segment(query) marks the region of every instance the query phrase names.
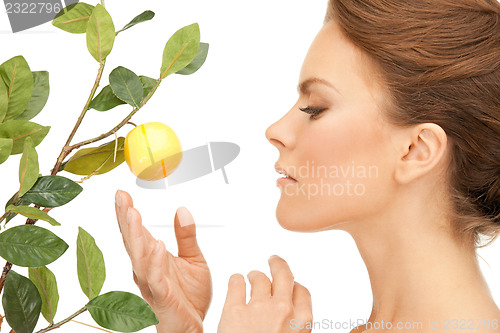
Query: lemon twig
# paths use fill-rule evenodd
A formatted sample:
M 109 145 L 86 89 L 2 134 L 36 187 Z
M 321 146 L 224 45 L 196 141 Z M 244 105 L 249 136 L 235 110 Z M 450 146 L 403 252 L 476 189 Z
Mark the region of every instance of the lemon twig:
M 93 98 L 101 80 L 105 64 L 105 60 L 100 63 L 100 64 L 96 79 L 90 93 L 88 98 L 78 119 L 63 148 L 51 173 L 53 175 L 57 174 L 62 163 L 64 159 L 73 149 L 69 149 L 71 140 L 72 140 L 82 122 L 85 115 Z
M 74 127 L 61 151 L 53 168 L 51 171 L 51 175 L 55 175 L 58 173 L 63 161 L 73 150 L 94 142 L 99 141 L 117 132 L 122 127 L 129 122 L 133 115 L 139 111 L 149 100 L 157 89 L 163 78 L 161 77 L 157 79 L 153 87 L 141 102 L 138 107 L 136 107 L 117 125 L 109 131 L 94 138 L 80 142 L 70 146 L 70 143 L 79 127 L 80 126 L 99 85 L 103 72 L 105 64 L 105 60 L 99 63 L 100 64 L 96 78 L 88 98 L 78 119 Z M 0 292 L 2 291 L 4 286 L 7 275 L 13 266 L 10 262 L 6 261 L 0 277 Z M 37 220 L 28 218 L 25 224 L 35 224 Z M 36 333 L 41 333 L 49 331 L 44 329 Z M 56 328 L 65 323 L 64 321 L 58 326 L 50 329 Z M 5 219 L 5 214 L 1 217 Z M 35 207 L 40 208 L 37 204 Z M 82 308 L 84 312 L 86 308 Z M 92 173 L 87 179 L 91 177 Z
M 88 144 L 101 140 L 112 135 L 116 132 L 126 124 L 127 124 L 134 114 L 138 112 L 149 100 L 156 90 L 161 82 L 162 78 L 158 78 L 155 84 L 151 90 L 148 94 L 142 101 L 139 105 L 139 107 L 135 107 L 119 124 L 109 131 L 94 138 L 80 142 L 69 147 L 68 148 L 70 151 L 81 147 Z
M 73 314 L 59 322 L 55 324 L 51 324 L 51 325 L 35 333 L 44 333 L 52 330 L 58 328 L 64 324 L 70 321 L 77 316 L 82 313 L 86 311 L 87 309 L 88 308 L 84 307 L 80 309 Z

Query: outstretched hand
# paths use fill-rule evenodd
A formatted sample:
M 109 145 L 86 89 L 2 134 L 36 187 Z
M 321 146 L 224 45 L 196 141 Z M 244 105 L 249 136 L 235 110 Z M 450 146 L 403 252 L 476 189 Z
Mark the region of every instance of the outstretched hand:
M 246 284 L 244 278 L 241 274 L 234 274 L 230 277 L 226 299 L 217 331 L 219 333 L 311 333 L 312 313 L 312 307 L 311 296 L 307 288 L 296 282 L 287 262 L 278 256 L 273 256 L 269 259 L 272 281 L 262 272 L 254 270 L 247 274 L 251 287 L 250 300 L 246 304 Z
M 132 199 L 126 191 L 117 191 L 115 206 L 117 218 L 125 247 L 132 263 L 134 281 L 138 286 L 143 297 L 154 310 L 159 320 L 157 327 L 158 333 L 198 333 L 203 331 L 202 321 L 205 317 L 212 299 L 212 282 L 209 268 L 196 240 L 196 229 L 193 217 L 185 207 L 178 208 L 174 220 L 175 235 L 178 247 L 178 256 L 172 255 L 160 240 L 156 240 L 142 224 L 141 216 L 138 210 L 134 208 Z

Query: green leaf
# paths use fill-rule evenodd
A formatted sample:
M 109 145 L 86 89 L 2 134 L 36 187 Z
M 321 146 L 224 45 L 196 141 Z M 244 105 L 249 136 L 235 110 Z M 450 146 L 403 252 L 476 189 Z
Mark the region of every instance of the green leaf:
M 128 29 L 137 24 L 150 20 L 154 17 L 155 13 L 149 10 L 147 10 L 142 13 L 138 15 L 133 19 L 119 31 L 117 33 L 121 32 Z
M 22 225 L 10 228 L 0 234 L 0 256 L 15 265 L 26 267 L 37 267 L 44 266 L 54 261 L 62 255 L 67 250 L 68 246 L 64 241 L 48 230 L 34 225 Z
M 17 196 L 17 200 L 14 205 L 17 206 L 26 206 L 30 204 L 31 203 L 23 198 L 19 198 L 18 196 L 18 192 L 16 192 L 9 200 L 5 206 L 5 211 L 9 205 L 10 206 L 13 202 L 13 201 Z M 6 220 L 5 224 L 6 224 L 13 218 L 17 215 L 17 213 L 11 212 L 6 215 Z
M 3 80 L 0 80 L 0 123 L 2 123 L 3 122 L 8 110 L 8 90 L 7 86 L 3 83 Z
M 7 121 L 15 118 L 21 114 L 26 110 L 32 94 L 33 88 L 33 76 L 26 60 L 21 56 L 16 56 L 0 65 L 0 75 L 7 87 L 8 99 L 8 109 L 4 121 Z
M 80 2 L 78 3 L 69 5 L 58 13 L 52 22 L 53 25 L 65 31 L 76 34 L 85 33 L 87 29 L 87 25 L 90 17 L 95 6 Z
M 87 47 L 92 56 L 100 63 L 102 63 L 111 51 L 114 43 L 115 35 L 115 28 L 111 17 L 104 7 L 98 3 L 93 11 L 91 16 L 90 16 L 86 32 Z
M 6 212 L 14 212 L 22 215 L 28 218 L 41 220 L 49 222 L 51 225 L 56 226 L 60 226 L 60 222 L 59 224 L 55 219 L 51 217 L 45 212 L 35 207 L 21 206 L 10 205 L 6 208 Z
M 23 152 L 24 142 L 27 137 L 31 137 L 33 141 L 33 146 L 35 147 L 39 145 L 50 130 L 50 126 L 42 126 L 36 123 L 24 120 L 10 120 L 10 121 L 0 124 L 0 138 L 11 138 L 13 141 L 13 146 L 12 150 L 11 155 L 19 154 Z
M 117 97 L 113 92 L 110 85 L 106 85 L 100 92 L 91 102 L 89 105 L 89 109 L 94 109 L 98 111 L 106 111 L 111 109 L 119 105 L 126 104 L 126 103 Z
M 23 196 L 34 184 L 38 178 L 39 170 L 38 155 L 33 145 L 33 141 L 31 137 L 27 137 L 24 144 L 24 148 L 22 156 L 20 161 L 19 174 L 19 184 L 20 182 L 19 196 Z
M 83 229 L 80 226 L 77 241 L 77 271 L 80 285 L 83 292 L 90 300 L 99 295 L 106 277 L 105 270 L 105 265 L 103 255 L 101 251 L 96 244 L 93 237 Z
M 161 77 L 162 79 L 169 75 L 177 72 L 185 67 L 193 61 L 198 52 L 200 41 L 200 33 L 198 24 L 194 23 L 180 29 L 173 34 L 166 44 L 163 53 L 161 72 Z
M 1 164 L 7 160 L 11 153 L 13 145 L 13 140 L 9 138 L 0 138 L 0 164 Z
M 27 278 L 16 273 L 15 271 L 11 270 L 8 274 L 5 283 L 2 301 L 3 308 L 5 312 L 5 318 L 12 329 L 17 333 L 32 333 L 37 323 L 42 306 L 42 301 L 38 291 L 34 284 Z
M 152 78 L 145 76 L 139 76 L 140 79 L 142 83 L 143 89 L 143 99 L 146 97 L 153 88 L 156 83 L 156 80 Z
M 48 322 L 52 324 L 55 315 L 57 311 L 59 297 L 56 279 L 53 273 L 46 267 L 42 265 L 42 267 L 33 268 L 29 268 L 29 278 L 33 283 L 37 289 L 42 301 L 41 312 L 44 317 Z
M 184 68 L 177 72 L 175 73 L 177 74 L 188 75 L 195 73 L 204 63 L 208 54 L 209 44 L 207 43 L 200 43 L 199 46 L 198 52 L 196 56 L 190 64 L 189 64 Z
M 96 174 L 103 174 L 112 170 L 124 162 L 124 148 L 125 137 L 119 137 L 117 147 L 116 161 L 113 161 L 113 157 L 115 148 L 115 140 L 98 147 L 80 149 L 76 154 L 71 157 L 64 167 L 64 171 L 79 175 L 89 175 L 94 171 L 98 170 Z
M 19 116 L 15 119 L 22 120 L 29 120 L 33 118 L 40 113 L 43 108 L 47 102 L 50 90 L 49 85 L 49 73 L 46 71 L 37 71 L 32 73 L 34 82 L 34 86 L 32 95 L 26 110 Z
M 121 66 L 119 66 L 112 71 L 109 76 L 109 82 L 114 94 L 120 99 L 124 101 L 135 108 L 139 108 L 142 100 L 143 90 L 142 84 L 140 79 L 135 73 L 128 69 Z
M 65 177 L 57 175 L 52 175 L 50 176 L 44 176 L 39 178 L 30 190 L 23 195 L 23 199 L 42 207 L 58 207 L 64 205 L 72 200 L 82 192 L 83 188 L 77 183 Z
M 127 292 L 117 291 L 112 291 L 92 299 L 86 306 L 92 317 L 99 325 L 105 328 L 121 332 L 135 332 L 152 325 L 156 325 L 159 322 L 155 314 L 148 304 L 143 299 L 136 295 Z

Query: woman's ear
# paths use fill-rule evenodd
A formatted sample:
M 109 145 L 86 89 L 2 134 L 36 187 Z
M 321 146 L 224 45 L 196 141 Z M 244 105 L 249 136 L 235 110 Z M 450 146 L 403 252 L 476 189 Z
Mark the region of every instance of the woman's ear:
M 403 136 L 402 144 L 404 144 L 400 158 L 397 162 L 395 173 L 395 180 L 401 184 L 406 184 L 426 174 L 431 170 L 442 160 L 445 155 L 447 144 L 447 137 L 445 132 L 439 125 L 432 123 L 424 123 L 408 128 Z

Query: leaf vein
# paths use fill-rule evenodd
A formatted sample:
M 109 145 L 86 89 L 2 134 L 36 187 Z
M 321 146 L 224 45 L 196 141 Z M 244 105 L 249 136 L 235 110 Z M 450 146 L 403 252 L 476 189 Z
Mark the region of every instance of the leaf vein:
M 90 18 L 89 16 L 85 16 L 85 17 L 78 18 L 62 22 L 64 24 L 72 23 L 75 22 L 84 20 L 88 20 Z
M 84 244 L 82 239 L 80 235 L 79 238 L 81 245 L 82 250 L 81 250 L 84 256 L 86 268 L 87 268 L 88 287 L 88 294 L 89 300 L 91 297 L 91 284 L 90 269 Z

